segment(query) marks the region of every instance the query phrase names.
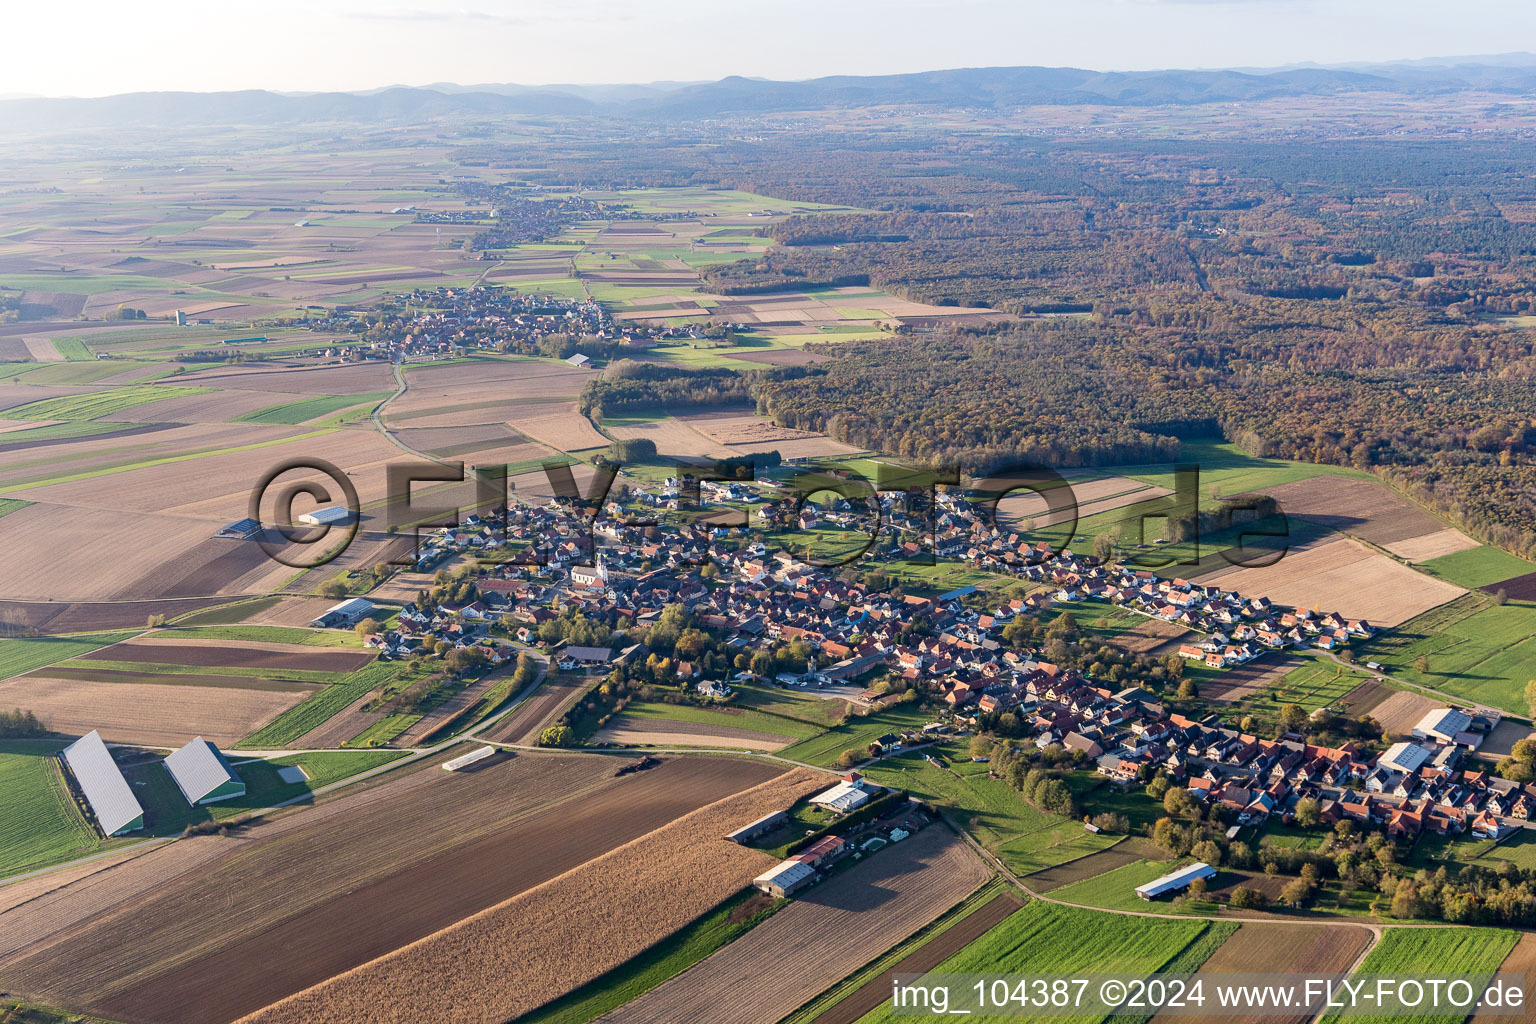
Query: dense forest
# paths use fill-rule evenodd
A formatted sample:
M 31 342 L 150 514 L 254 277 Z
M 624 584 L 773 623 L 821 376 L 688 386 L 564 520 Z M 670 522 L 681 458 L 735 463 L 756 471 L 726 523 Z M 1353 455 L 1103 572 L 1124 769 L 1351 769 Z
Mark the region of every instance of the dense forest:
M 741 382 L 776 421 L 907 456 L 981 466 L 1018 457 L 1064 466 L 1175 458 L 1179 423 L 1204 421 L 1251 452 L 1372 470 L 1488 540 L 1520 553 L 1536 553 L 1536 231 L 1536 143 L 1512 130 L 1426 125 L 1396 137 L 1369 137 L 1232 129 L 1184 138 L 1087 137 L 1020 122 L 1017 131 L 911 118 L 870 131 L 823 130 L 806 123 L 744 137 L 681 125 L 620 147 L 575 142 L 540 163 L 514 145 L 497 156 L 513 165 L 540 167 L 538 181 L 729 187 L 849 208 L 842 212 L 792 217 L 766 229 L 779 244 L 763 258 L 709 266 L 706 287 L 738 293 L 866 283 L 928 303 L 986 306 L 1020 315 L 1013 324 L 818 347 L 831 361 L 770 371 Z M 663 397 L 660 387 L 623 384 L 596 405 Z

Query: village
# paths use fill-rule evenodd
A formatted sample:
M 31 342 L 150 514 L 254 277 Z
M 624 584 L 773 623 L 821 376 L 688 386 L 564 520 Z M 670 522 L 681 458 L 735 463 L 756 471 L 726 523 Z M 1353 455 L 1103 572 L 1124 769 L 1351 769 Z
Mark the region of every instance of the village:
M 1368 622 L 1328 612 L 1276 607 L 1269 600 L 1169 578 L 1069 550 L 1055 553 L 991 522 L 959 493 L 940 492 L 934 518 L 905 510 L 900 497 L 884 497 L 884 518 L 894 529 L 878 553 L 898 558 L 914 550 L 934 521 L 933 550 L 1013 576 L 1034 588 L 1027 595 L 989 603 L 988 593 L 969 586 L 931 597 L 874 590 L 855 572 L 821 569 L 729 527 L 698 521 L 656 522 L 655 515 L 687 510 L 674 477 L 660 493 L 624 487 L 593 522 L 569 501 L 510 505 L 503 515 L 473 516 L 424 536 L 415 568 L 460 565 L 437 579 L 473 583 L 472 600 L 405 604 L 395 627 L 367 638 L 389 658 L 480 644 L 494 662 L 510 655 L 491 634 L 545 647 L 563 670 L 597 674 L 655 669 L 698 701 L 730 701 L 733 683 L 759 681 L 862 701 L 874 711 L 899 698 L 923 700 L 938 710 L 928 727 L 883 736 L 866 754 L 875 758 L 948 735 L 973 733 L 1006 712 L 1025 725 L 1016 743 L 1057 750 L 1120 786 L 1143 785 L 1163 775 L 1240 826 L 1295 821 L 1305 800 L 1305 825 L 1357 822 L 1409 840 L 1423 832 L 1497 839 L 1525 822 L 1536 805 L 1536 788 L 1500 778 L 1467 760 L 1499 722 L 1497 711 L 1443 707 L 1426 714 L 1409 736 L 1323 747 L 1306 742 L 1304 723 L 1269 739 L 1234 728 L 1213 711 L 1195 719 L 1165 708 L 1173 687 L 1161 696 L 1132 679 L 1111 680 L 1053 663 L 1041 644 L 1009 642 L 1011 624 L 1065 605 L 1099 602 L 1205 634 L 1178 646 L 1177 657 L 1217 671 L 1291 648 L 1331 653 L 1377 632 Z M 668 608 L 680 608 L 727 656 L 671 660 L 630 639 L 656 623 Z M 769 517 L 790 518 L 789 499 L 767 496 L 742 483 L 702 483 L 712 498 L 765 504 Z M 567 641 L 561 627 L 573 617 L 611 628 L 612 645 Z M 848 523 L 852 513 L 840 498 L 797 523 Z M 629 526 L 637 510 L 652 518 Z

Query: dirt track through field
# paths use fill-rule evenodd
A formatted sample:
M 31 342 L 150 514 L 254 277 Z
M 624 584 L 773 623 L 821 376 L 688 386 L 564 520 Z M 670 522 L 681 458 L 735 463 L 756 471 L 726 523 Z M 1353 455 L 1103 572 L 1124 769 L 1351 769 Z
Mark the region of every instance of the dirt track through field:
M 566 679 L 552 682 L 547 681 L 496 725 L 482 735 L 485 739 L 497 742 L 528 744 L 535 742 L 542 729 L 560 707 L 593 684 L 596 680 Z

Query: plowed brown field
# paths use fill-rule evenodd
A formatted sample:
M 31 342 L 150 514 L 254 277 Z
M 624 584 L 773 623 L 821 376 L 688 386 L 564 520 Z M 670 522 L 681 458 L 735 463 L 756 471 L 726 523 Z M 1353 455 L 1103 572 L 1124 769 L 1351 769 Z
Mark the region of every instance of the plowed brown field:
M 649 771 L 614 779 L 612 758 L 522 755 L 480 772 L 453 775 L 424 766 L 378 786 L 252 829 L 238 841 L 222 841 L 222 856 L 84 919 L 60 911 L 61 928 L 0 961 L 4 986 L 121 1021 L 161 1024 L 231 1020 L 422 938 L 539 884 L 698 808 L 779 774 L 776 766 L 727 759 L 674 758 Z
M 792 904 L 698 965 L 599 1019 L 606 1024 L 758 1024 L 779 1019 L 924 926 L 983 884 L 991 874 L 975 853 L 943 825 L 935 823 L 902 843 L 886 848 L 861 863 L 796 896 Z

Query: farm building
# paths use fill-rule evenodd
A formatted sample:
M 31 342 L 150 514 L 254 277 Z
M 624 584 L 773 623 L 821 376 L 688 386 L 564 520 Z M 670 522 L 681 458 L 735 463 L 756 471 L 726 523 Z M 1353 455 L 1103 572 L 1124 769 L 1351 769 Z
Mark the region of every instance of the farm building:
M 1447 744 L 1456 742 L 1458 734 L 1468 732 L 1473 721 L 1469 715 L 1448 707 L 1443 707 L 1428 711 L 1411 730 L 1413 738 L 1423 740 L 1435 740 Z
M 351 598 L 335 605 L 328 609 L 318 618 L 312 621 L 310 625 L 323 628 L 354 625 L 373 612 L 375 606 L 364 598 Z
M 1135 889 L 1136 895 L 1145 900 L 1150 900 L 1165 894 L 1182 890 L 1195 880 L 1213 878 L 1217 872 L 1215 868 L 1203 862 L 1198 862 L 1156 879 Z
M 844 853 L 847 847 L 847 842 L 839 836 L 826 836 L 817 840 L 789 859 L 799 860 L 812 866 L 817 866 L 825 861 L 834 859 Z
M 108 836 L 115 836 L 143 828 L 143 810 L 97 731 L 93 730 L 62 751 L 62 758 L 90 806 L 103 833 Z
M 612 660 L 612 652 L 610 648 L 602 647 L 590 647 L 570 646 L 561 651 L 559 665 L 563 669 L 580 667 L 607 666 Z
M 1431 751 L 1423 746 L 1408 742 L 1399 742 L 1389 747 L 1379 758 L 1378 765 L 1392 771 L 1408 774 L 1420 768 L 1431 756 Z
M 753 880 L 753 885 L 769 894 L 781 897 L 789 895 L 808 884 L 814 879 L 816 872 L 812 866 L 800 860 L 790 859 L 782 862 Z
M 569 357 L 565 360 L 568 364 L 574 367 L 584 367 L 591 362 L 590 358 L 583 354 L 578 353 Z
M 466 768 L 495 754 L 497 749 L 489 745 L 479 747 L 475 750 L 447 761 L 441 767 L 445 770 L 452 772 Z
M 353 515 L 352 511 L 344 506 L 329 506 L 299 516 L 297 521 L 305 525 L 314 526 L 320 526 L 345 523 L 350 521 Z
M 242 518 L 226 525 L 216 532 L 215 537 L 223 539 L 251 539 L 261 532 L 261 524 L 254 518 Z
M 840 814 L 846 814 L 868 802 L 871 796 L 858 781 L 842 781 L 835 786 L 810 798 L 812 804 L 821 806 Z
M 216 747 L 199 736 L 165 758 L 165 766 L 190 805 L 195 806 L 222 801 L 245 795 L 246 785 L 233 770 L 226 758 Z
M 766 815 L 728 834 L 727 838 L 740 844 L 744 844 L 756 837 L 766 833 L 788 821 L 788 811 L 780 810 Z

